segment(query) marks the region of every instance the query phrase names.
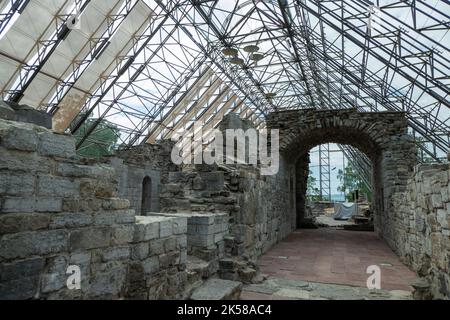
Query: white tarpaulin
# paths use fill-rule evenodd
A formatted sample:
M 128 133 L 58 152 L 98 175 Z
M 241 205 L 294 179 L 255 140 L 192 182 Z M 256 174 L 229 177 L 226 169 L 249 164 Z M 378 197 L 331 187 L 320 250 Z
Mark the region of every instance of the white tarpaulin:
M 351 218 L 352 216 L 356 214 L 356 206 L 354 203 L 350 203 L 346 202 L 347 203 L 335 203 L 334 208 L 335 209 L 334 218 L 336 220 L 347 220 Z

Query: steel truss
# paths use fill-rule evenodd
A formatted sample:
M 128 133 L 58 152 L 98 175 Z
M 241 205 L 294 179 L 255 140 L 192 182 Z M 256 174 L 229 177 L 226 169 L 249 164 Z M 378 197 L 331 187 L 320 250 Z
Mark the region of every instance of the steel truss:
M 398 1 L 392 0 L 363 1 L 341 0 L 247 0 L 238 1 L 216 0 L 118 0 L 89 40 L 72 61 L 37 107 L 57 116 L 67 114 L 64 102 L 86 73 L 108 48 L 114 36 L 140 4 L 145 3 L 151 14 L 146 24 L 137 26 L 133 37 L 122 48 L 128 48 L 126 52 L 117 54 L 114 62 L 88 91 L 79 103 L 79 117 L 72 117 L 64 124 L 68 131 L 82 136 L 76 147 L 80 148 L 99 143 L 90 137 L 103 121 L 110 121 L 120 129 L 118 149 L 170 137 L 179 129 L 189 130 L 195 121 L 204 121 L 209 131 L 216 127 L 222 116 L 231 111 L 237 112 L 264 128 L 264 117 L 273 110 L 308 108 L 325 109 L 355 108 L 364 112 L 387 111 L 403 111 L 408 119 L 411 136 L 417 140 L 423 157 L 439 161 L 449 150 L 450 101 L 449 97 L 450 69 L 449 31 L 450 25 L 450 3 L 438 0 L 434 6 L 423 0 Z M 89 0 L 66 0 L 46 29 L 37 39 L 32 52 L 18 70 L 0 90 L 4 98 L 13 102 L 19 102 L 56 49 L 72 30 L 67 27 L 74 14 L 90 10 Z M 14 23 L 14 16 L 27 10 L 30 1 L 5 1 L 0 8 L 0 36 Z M 370 184 L 370 161 L 356 149 L 348 146 L 340 146 L 366 183 Z M 228 48 L 235 49 L 241 62 L 235 64 L 223 51 Z M 250 45 L 257 46 L 260 59 L 255 59 L 244 49 Z

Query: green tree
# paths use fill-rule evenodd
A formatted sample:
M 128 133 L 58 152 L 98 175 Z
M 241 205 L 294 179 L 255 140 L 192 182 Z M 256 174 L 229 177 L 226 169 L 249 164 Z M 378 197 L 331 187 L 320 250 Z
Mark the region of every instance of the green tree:
M 120 131 L 116 125 L 106 120 L 102 120 L 83 143 L 77 152 L 80 156 L 88 158 L 100 158 L 104 156 L 111 155 L 118 141 Z M 79 130 L 74 135 L 78 144 L 81 140 L 85 133 L 98 119 L 88 118 L 81 126 Z M 78 116 L 81 117 L 82 113 Z
M 338 174 L 337 177 L 340 181 L 340 185 L 337 190 L 344 193 L 347 200 L 352 202 L 352 193 L 354 190 L 358 190 L 361 195 L 362 193 L 367 194 L 369 201 L 371 200 L 372 194 L 371 190 L 367 186 L 362 180 L 352 166 L 350 162 L 343 170 L 338 170 Z
M 319 201 L 320 199 L 320 191 L 318 187 L 317 186 L 317 180 L 313 175 L 313 173 L 310 169 L 309 172 L 307 183 L 307 199 L 311 201 Z

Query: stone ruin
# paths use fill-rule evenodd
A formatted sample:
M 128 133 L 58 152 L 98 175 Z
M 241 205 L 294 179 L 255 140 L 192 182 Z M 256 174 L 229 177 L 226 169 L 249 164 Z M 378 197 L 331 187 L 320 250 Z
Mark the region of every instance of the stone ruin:
M 250 283 L 258 275 L 257 258 L 296 229 L 304 214 L 304 198 L 306 186 L 308 151 L 316 145 L 328 142 L 351 144 L 367 154 L 374 163 L 375 209 L 376 231 L 402 259 L 425 279 L 430 293 L 437 298 L 448 298 L 450 291 L 449 263 L 450 259 L 450 204 L 449 165 L 416 165 L 414 146 L 406 132 L 407 124 L 403 115 L 398 113 L 360 113 L 355 110 L 338 110 L 330 111 L 299 110 L 272 113 L 267 121 L 268 128 L 280 128 L 281 154 L 279 173 L 273 176 L 261 176 L 258 166 L 236 165 L 202 165 L 181 167 L 172 164 L 170 157 L 171 144 L 142 145 L 98 161 L 83 159 L 76 155 L 74 137 L 58 134 L 40 125 L 18 121 L 14 117 L 0 120 L 0 299 L 194 299 L 202 297 L 204 283 L 226 288 L 226 298 L 237 297 L 242 283 Z M 66 283 L 68 266 L 80 266 L 81 274 L 81 290 L 69 290 Z M 250 125 L 234 115 L 227 115 L 221 127 L 246 128 Z

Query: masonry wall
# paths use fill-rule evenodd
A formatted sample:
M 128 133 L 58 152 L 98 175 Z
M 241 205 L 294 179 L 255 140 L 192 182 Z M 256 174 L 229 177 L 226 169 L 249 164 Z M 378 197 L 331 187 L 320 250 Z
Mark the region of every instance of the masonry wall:
M 121 298 L 176 298 L 182 296 L 187 277 L 185 270 L 187 222 L 185 218 L 151 217 L 136 218 L 129 201 L 117 197 L 117 179 L 114 169 L 104 164 L 93 164 L 78 158 L 75 153 L 75 142 L 73 137 L 55 134 L 44 128 L 29 124 L 0 120 L 0 299 L 75 299 L 98 298 L 104 299 Z M 81 268 L 81 290 L 69 290 L 65 284 L 69 276 L 66 272 L 71 264 Z
M 158 144 L 148 144 L 136 146 L 124 151 L 118 151 L 116 156 L 110 158 L 108 162 L 115 169 L 118 181 L 118 192 L 119 196 L 129 200 L 137 215 L 146 215 L 146 211 L 158 212 L 160 209 L 159 190 L 161 183 L 166 183 L 170 172 L 179 170 L 178 166 L 174 165 L 170 157 L 173 144 L 171 141 L 163 141 Z M 143 182 L 145 178 L 151 178 L 151 203 L 150 210 L 142 210 Z
M 169 182 L 161 187 L 160 199 L 161 203 L 161 211 L 168 212 L 224 213 L 228 214 L 230 233 L 225 242 L 225 249 L 229 255 L 243 257 L 255 260 L 275 244 L 295 230 L 296 219 L 295 186 L 295 166 L 281 157 L 278 174 L 270 176 L 262 176 L 259 167 L 251 165 L 198 165 L 184 168 L 183 171 L 169 173 Z M 220 125 L 220 129 L 241 129 L 246 130 L 252 127 L 250 123 L 240 119 L 238 115 L 230 114 L 225 116 Z
M 406 264 L 410 265 L 421 277 L 427 278 L 431 285 L 431 290 L 435 298 L 450 298 L 450 187 L 449 180 L 450 164 L 418 165 L 408 181 L 406 190 L 394 193 L 393 198 L 393 205 L 389 209 L 393 216 L 394 223 L 393 238 L 394 243 L 393 248 Z
M 296 229 L 296 221 L 295 184 L 294 180 L 295 174 L 295 167 L 280 158 L 280 168 L 278 174 L 271 176 L 262 176 L 255 170 L 249 168 L 240 170 L 237 189 L 235 193 L 240 210 L 233 215 L 233 220 L 232 233 L 237 241 L 242 242 L 243 246 L 237 246 L 237 254 L 244 253 L 255 259 L 264 253 L 277 243 L 286 237 Z

